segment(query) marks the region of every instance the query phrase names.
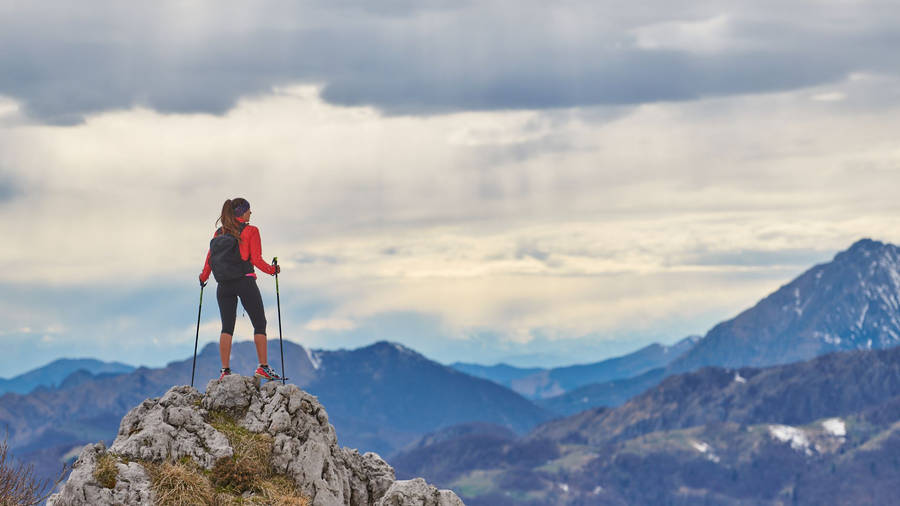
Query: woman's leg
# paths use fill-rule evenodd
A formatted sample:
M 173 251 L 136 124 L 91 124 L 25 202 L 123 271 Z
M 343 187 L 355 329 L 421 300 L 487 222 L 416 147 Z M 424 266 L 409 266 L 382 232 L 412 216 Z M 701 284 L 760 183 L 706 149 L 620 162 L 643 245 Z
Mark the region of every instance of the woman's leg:
M 254 328 L 254 341 L 260 365 L 261 364 L 267 364 L 267 343 L 266 328 L 267 324 L 261 295 L 255 278 L 250 277 L 246 277 L 239 292 L 241 302 L 249 317 Z
M 230 355 L 232 340 L 232 335 L 225 333 L 221 333 L 219 346 L 220 352 L 220 357 L 223 368 L 229 368 L 230 359 Z
M 264 334 L 254 334 L 254 340 L 258 357 L 259 364 L 267 364 L 267 336 Z
M 230 355 L 232 340 L 236 318 L 237 301 L 238 297 L 230 282 L 218 283 L 217 292 L 217 299 L 220 311 L 222 326 L 219 345 L 220 351 L 220 357 L 223 368 L 228 368 L 230 363 Z

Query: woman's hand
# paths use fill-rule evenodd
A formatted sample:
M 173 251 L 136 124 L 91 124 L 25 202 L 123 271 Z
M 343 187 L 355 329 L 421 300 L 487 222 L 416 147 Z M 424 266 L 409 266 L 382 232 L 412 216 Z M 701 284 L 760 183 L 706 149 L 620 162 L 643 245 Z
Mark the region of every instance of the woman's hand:
M 280 273 L 281 271 L 281 266 L 276 264 L 274 267 L 275 267 L 275 273 L 276 275 Z

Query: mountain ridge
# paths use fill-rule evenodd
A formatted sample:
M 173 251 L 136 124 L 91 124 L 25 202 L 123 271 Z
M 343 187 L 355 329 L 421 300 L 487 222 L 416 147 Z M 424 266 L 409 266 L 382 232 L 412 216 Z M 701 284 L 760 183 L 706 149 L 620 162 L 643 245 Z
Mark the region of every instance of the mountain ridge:
M 490 366 L 458 362 L 450 365 L 455 369 L 493 381 L 533 400 L 548 399 L 591 384 L 611 382 L 635 377 L 654 369 L 664 367 L 691 348 L 701 337 L 693 335 L 684 338 L 670 345 L 654 343 L 629 353 L 595 362 L 548 368 L 518 368 L 503 363 Z
M 586 504 L 825 504 L 868 504 L 868 497 L 889 497 L 900 483 L 900 461 L 895 457 L 900 445 L 900 347 L 883 350 L 853 350 L 828 354 L 807 361 L 767 367 L 733 369 L 710 367 L 672 376 L 618 408 L 595 408 L 539 426 L 521 438 L 483 437 L 472 431 L 437 439 L 432 453 L 427 445 L 392 457 L 400 474 L 424 476 L 443 486 L 452 486 L 469 505 L 572 506 Z M 835 472 L 842 469 L 849 473 L 845 478 L 863 485 L 836 487 Z M 453 465 L 438 461 L 432 455 L 438 454 Z
M 354 350 L 310 351 L 292 341 L 284 340 L 285 360 L 292 383 L 316 394 L 322 402 L 329 402 L 332 422 L 341 432 L 343 444 L 388 455 L 426 433 L 443 427 L 471 421 L 486 421 L 507 425 L 520 434 L 552 416 L 517 394 L 487 380 L 471 377 L 430 360 L 414 351 L 394 343 L 380 342 Z M 0 423 L 8 427 L 10 449 L 18 456 L 34 463 L 44 476 L 54 476 L 60 467 L 59 459 L 77 446 L 100 440 L 108 440 L 115 434 L 119 421 L 128 409 L 148 397 L 160 397 L 174 384 L 187 384 L 191 378 L 192 358 L 154 369 L 141 367 L 129 373 L 110 378 L 91 376 L 78 377 L 63 388 L 41 389 L 25 395 L 8 393 L 0 397 Z M 254 344 L 248 340 L 233 344 L 231 363 L 234 373 L 251 374 L 257 365 Z M 198 353 L 195 377 L 201 380 L 218 377 L 219 358 L 217 345 L 209 344 Z M 270 352 L 278 349 L 277 340 L 269 343 Z M 430 410 L 426 416 L 418 416 L 422 409 Z
M 833 353 L 802 362 L 759 368 L 732 369 L 717 367 L 709 367 L 668 377 L 655 387 L 590 422 L 579 418 L 579 431 L 594 444 L 647 432 L 676 429 L 721 422 L 748 424 L 768 421 L 794 425 L 860 411 L 889 399 L 900 395 L 900 347 L 884 350 L 855 350 Z M 549 433 L 569 432 L 564 418 L 538 426 L 528 437 L 539 438 Z
M 133 371 L 135 367 L 119 362 L 107 362 L 91 358 L 61 358 L 7 379 L 0 377 L 0 395 L 8 392 L 24 394 L 42 386 L 52 388 L 58 386 L 70 375 L 80 370 L 93 374 L 112 374 L 127 373 Z
M 858 349 L 882 349 L 900 344 L 900 246 L 864 238 L 853 243 L 848 249 L 838 252 L 831 261 L 813 266 L 736 316 L 717 324 L 689 349 L 666 366 L 663 374 L 656 374 L 656 380 L 710 366 L 733 368 L 759 367 L 804 361 L 828 353 Z M 659 383 L 648 376 L 638 376 L 624 380 L 587 385 L 560 395 L 541 400 L 539 404 L 556 412 L 565 414 L 600 405 L 619 405 L 623 399 L 623 387 L 633 394 Z

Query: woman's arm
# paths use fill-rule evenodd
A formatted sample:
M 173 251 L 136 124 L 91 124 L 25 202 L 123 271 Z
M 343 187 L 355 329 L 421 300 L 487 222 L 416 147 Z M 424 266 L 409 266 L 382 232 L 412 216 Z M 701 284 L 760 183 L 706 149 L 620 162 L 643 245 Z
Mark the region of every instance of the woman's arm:
M 206 283 L 211 273 L 211 267 L 209 263 L 210 251 L 208 250 L 205 261 L 203 270 L 199 277 L 200 283 Z
M 260 234 L 258 228 L 253 226 L 247 225 L 242 236 L 246 234 L 246 238 L 241 238 L 246 240 L 249 247 L 249 258 L 252 264 L 267 274 L 274 275 L 276 272 L 276 267 L 269 264 L 262 258 Z

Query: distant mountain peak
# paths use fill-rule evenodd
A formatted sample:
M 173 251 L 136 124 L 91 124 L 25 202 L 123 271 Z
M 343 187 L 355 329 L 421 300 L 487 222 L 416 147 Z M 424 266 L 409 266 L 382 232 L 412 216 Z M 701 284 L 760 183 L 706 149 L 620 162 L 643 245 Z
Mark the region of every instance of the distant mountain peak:
M 363 350 L 367 350 L 377 352 L 397 353 L 414 357 L 426 358 L 416 351 L 399 343 L 390 341 L 382 340 L 360 349 Z
M 900 344 L 900 247 L 865 237 L 835 256 L 833 261 L 813 267 L 734 318 L 717 325 L 688 353 L 672 365 L 678 372 L 708 365 L 719 365 L 728 367 L 763 366 L 805 360 L 828 352 L 855 349 L 884 348 Z
M 117 373 L 125 373 L 135 370 L 133 366 L 117 362 L 104 362 L 96 359 L 86 358 L 61 358 L 42 366 L 19 375 L 10 379 L 0 379 L 0 395 L 6 392 L 12 392 L 22 394 L 28 393 L 40 387 L 54 388 L 65 382 L 66 378 L 80 371 L 89 375 Z
M 868 238 L 862 238 L 854 243 L 847 251 L 858 251 L 867 250 L 871 251 L 885 248 L 887 246 L 892 246 L 892 245 L 879 241 Z
M 667 354 L 674 350 L 677 352 L 682 352 L 687 351 L 690 347 L 694 345 L 701 340 L 703 336 L 699 335 L 691 335 L 682 339 L 677 342 L 670 345 L 663 345 L 663 352 Z
M 838 262 L 854 262 L 863 263 L 871 261 L 872 257 L 876 257 L 876 259 L 889 262 L 896 262 L 900 257 L 900 247 L 868 238 L 864 238 L 854 243 L 851 247 L 844 251 L 840 252 L 835 256 L 834 260 Z

